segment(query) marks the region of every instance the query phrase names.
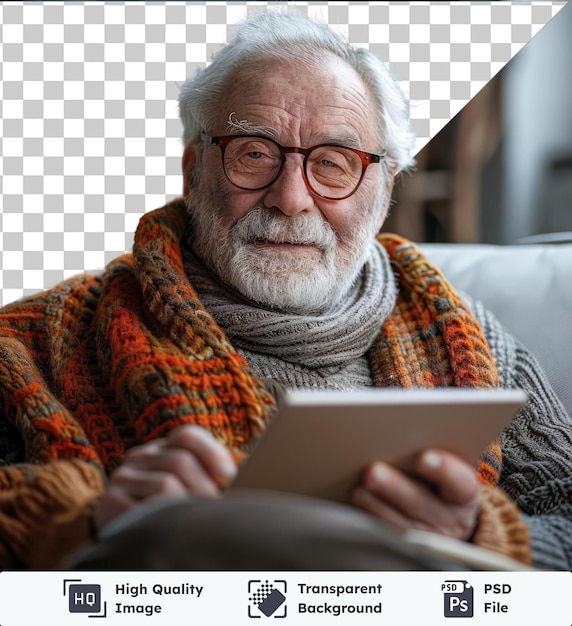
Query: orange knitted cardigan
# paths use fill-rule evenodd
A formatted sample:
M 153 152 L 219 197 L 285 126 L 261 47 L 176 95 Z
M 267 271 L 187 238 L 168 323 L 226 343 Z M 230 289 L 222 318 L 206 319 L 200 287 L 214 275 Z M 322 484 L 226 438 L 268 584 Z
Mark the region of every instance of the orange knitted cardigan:
M 127 448 L 160 436 L 189 421 L 207 428 L 240 459 L 247 453 L 250 439 L 262 432 L 275 407 L 274 399 L 205 310 L 183 270 L 180 245 L 187 223 L 184 203 L 179 199 L 142 217 L 135 236 L 133 251 L 111 262 L 102 275 L 78 275 L 47 291 L 21 300 L 0 309 L 0 418 L 13 426 L 16 440 L 24 441 L 25 454 L 21 463 L 0 467 L 0 567 L 49 567 L 89 539 L 91 513 L 96 498 L 105 488 L 106 476 L 120 464 Z M 498 385 L 494 362 L 480 328 L 456 293 L 411 243 L 388 234 L 379 238 L 388 251 L 400 287 L 396 306 L 368 354 L 376 386 L 430 387 L 443 386 L 490 387 Z M 496 490 L 488 490 L 495 503 L 476 529 L 475 541 L 526 560 L 528 552 L 525 530 L 514 507 Z M 483 484 L 496 485 L 501 467 L 500 447 L 496 442 L 485 452 L 478 471 Z

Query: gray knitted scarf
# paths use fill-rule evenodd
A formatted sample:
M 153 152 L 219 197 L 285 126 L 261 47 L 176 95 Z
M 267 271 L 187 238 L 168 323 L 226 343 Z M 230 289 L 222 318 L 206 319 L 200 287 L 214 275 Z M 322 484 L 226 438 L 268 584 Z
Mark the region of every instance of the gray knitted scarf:
M 248 302 L 228 288 L 209 272 L 192 252 L 185 250 L 183 257 L 186 273 L 203 304 L 233 344 L 260 376 L 270 378 L 290 387 L 321 387 L 348 389 L 372 385 L 366 353 L 395 304 L 396 287 L 387 252 L 377 241 L 373 240 L 363 269 L 338 308 L 323 315 L 301 315 L 260 308 Z

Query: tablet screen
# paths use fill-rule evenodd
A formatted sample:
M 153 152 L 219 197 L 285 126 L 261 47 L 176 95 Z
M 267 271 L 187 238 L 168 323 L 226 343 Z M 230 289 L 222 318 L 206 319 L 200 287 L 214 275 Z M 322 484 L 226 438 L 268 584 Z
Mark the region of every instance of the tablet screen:
M 282 408 L 272 421 L 250 457 L 240 469 L 232 488 L 251 488 L 276 490 L 345 502 L 350 489 L 357 481 L 365 466 L 374 460 L 382 460 L 406 469 L 415 454 L 426 448 L 438 448 L 451 451 L 473 464 L 508 424 L 526 399 L 526 394 L 520 390 L 482 390 L 451 388 L 424 390 L 392 389 L 348 391 L 288 391 Z

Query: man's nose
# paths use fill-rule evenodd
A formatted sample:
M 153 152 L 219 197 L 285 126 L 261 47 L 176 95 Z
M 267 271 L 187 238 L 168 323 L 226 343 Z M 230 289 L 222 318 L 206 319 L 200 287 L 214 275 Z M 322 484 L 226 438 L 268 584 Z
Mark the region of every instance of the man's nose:
M 282 211 L 285 215 L 292 216 L 304 211 L 309 211 L 313 209 L 315 205 L 314 199 L 309 190 L 304 179 L 303 170 L 303 160 L 301 155 L 290 154 L 286 159 L 282 172 L 278 178 L 266 191 L 264 198 L 264 205 L 269 208 L 274 207 Z

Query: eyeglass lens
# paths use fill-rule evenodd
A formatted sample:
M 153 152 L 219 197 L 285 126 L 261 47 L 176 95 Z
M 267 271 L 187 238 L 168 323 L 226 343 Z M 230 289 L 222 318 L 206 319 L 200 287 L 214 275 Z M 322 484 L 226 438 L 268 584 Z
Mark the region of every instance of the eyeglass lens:
M 235 137 L 227 144 L 224 154 L 224 167 L 229 180 L 239 187 L 252 190 L 261 189 L 272 183 L 279 175 L 282 165 L 282 156 L 279 146 L 270 140 L 253 137 Z M 350 149 L 333 146 L 322 146 L 314 149 L 305 160 L 305 174 L 311 189 L 318 195 L 334 199 L 344 197 L 353 192 L 359 183 L 362 175 L 363 167 L 360 157 Z

